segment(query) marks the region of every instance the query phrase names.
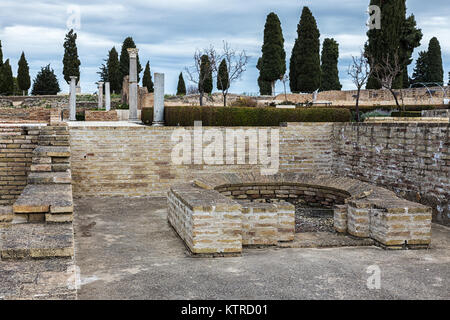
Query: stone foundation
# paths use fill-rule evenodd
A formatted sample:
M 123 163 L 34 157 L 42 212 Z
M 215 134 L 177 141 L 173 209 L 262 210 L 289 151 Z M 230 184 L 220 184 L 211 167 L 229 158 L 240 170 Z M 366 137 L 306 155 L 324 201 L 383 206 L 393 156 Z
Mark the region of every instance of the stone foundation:
M 404 248 L 427 248 L 431 242 L 431 208 L 399 198 L 391 191 L 356 180 L 332 175 L 318 175 L 291 173 L 278 174 L 273 176 L 262 176 L 252 173 L 230 174 L 205 175 L 194 180 L 194 184 L 188 184 L 172 187 L 169 192 L 169 222 L 194 254 L 209 253 L 207 254 L 241 253 L 242 246 L 255 245 L 277 245 L 282 242 L 295 240 L 295 207 L 283 199 L 301 201 L 309 205 L 330 207 L 335 208 L 335 224 L 337 232 L 346 233 L 358 238 L 371 238 L 383 247 L 391 249 Z M 223 246 L 224 243 L 233 243 L 232 247 Z M 240 245 L 236 244 L 240 235 Z M 195 244 L 202 245 L 195 248 Z
M 119 119 L 116 111 L 115 110 L 109 111 L 92 111 L 86 110 L 85 113 L 85 121 L 118 121 Z

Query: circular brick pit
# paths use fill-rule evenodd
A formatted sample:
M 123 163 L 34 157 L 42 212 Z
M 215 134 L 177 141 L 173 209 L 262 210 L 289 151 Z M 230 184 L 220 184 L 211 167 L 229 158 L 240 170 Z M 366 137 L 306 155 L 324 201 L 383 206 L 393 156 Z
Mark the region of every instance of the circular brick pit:
M 187 184 L 172 186 L 168 194 L 168 220 L 194 254 L 215 254 L 240 253 L 244 245 L 276 245 L 280 242 L 293 241 L 295 234 L 295 207 L 292 203 L 318 208 L 332 209 L 334 213 L 334 227 L 338 233 L 346 233 L 359 238 L 371 238 L 384 248 L 427 248 L 431 242 L 431 208 L 399 198 L 392 191 L 350 178 L 330 175 L 312 175 L 296 173 L 282 173 L 271 176 L 263 176 L 251 172 L 247 173 L 228 173 L 202 176 Z
M 312 185 L 289 183 L 268 183 L 266 184 L 254 184 L 228 185 L 216 187 L 215 190 L 219 192 L 224 196 L 231 197 L 236 200 L 274 203 L 281 201 L 286 201 L 295 204 L 300 204 L 312 207 L 316 207 L 332 209 L 337 205 L 345 205 L 345 200 L 351 197 L 349 193 L 341 190 Z

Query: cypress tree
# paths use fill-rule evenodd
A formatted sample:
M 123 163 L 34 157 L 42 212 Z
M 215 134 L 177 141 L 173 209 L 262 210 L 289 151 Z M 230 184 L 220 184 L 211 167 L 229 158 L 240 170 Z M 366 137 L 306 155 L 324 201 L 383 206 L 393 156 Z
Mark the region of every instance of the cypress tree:
M 402 73 L 397 80 L 397 84 L 402 84 L 401 87 L 408 88 L 410 84 L 408 72 L 408 67 L 413 61 L 412 55 L 415 48 L 419 47 L 423 36 L 421 29 L 418 30 L 416 20 L 413 14 L 406 19 L 402 29 L 402 35 L 400 41 L 400 53 L 399 55 L 400 61 L 403 67 L 403 71 Z
M 223 59 L 219 67 L 217 79 L 217 89 L 222 91 L 222 92 L 227 90 L 230 88 L 229 77 L 228 69 L 227 64 L 225 59 Z
M 13 79 L 13 95 L 18 96 L 23 94 L 23 92 L 19 87 L 18 80 L 15 76 Z
M 1 72 L 0 81 L 0 95 L 13 95 L 14 93 L 14 80 L 11 66 L 10 65 L 9 59 L 7 59 L 1 67 L 0 74 Z
M 63 61 L 63 73 L 65 81 L 69 84 L 71 80 L 70 77 L 76 75 L 78 83 L 80 80 L 80 67 L 81 63 L 79 59 L 77 47 L 76 43 L 77 35 L 72 28 L 68 33 L 65 38 L 64 47 L 65 51 Z
M 298 37 L 295 42 L 290 62 L 290 83 L 291 91 L 295 93 L 304 92 L 311 93 L 320 88 L 321 67 L 320 66 L 320 33 L 318 29 L 316 21 L 312 13 L 308 7 L 304 7 L 302 13 L 300 21 L 297 28 Z
M 100 75 L 100 80 L 103 82 L 107 82 L 109 78 L 108 69 L 106 65 L 104 64 L 102 64 L 101 68 L 100 66 L 100 71 L 96 73 Z
M 2 46 L 1 39 L 0 41 L 0 68 L 3 64 L 3 57 Z
M 186 95 L 186 87 L 182 72 L 181 74 L 180 72 L 177 88 L 177 95 L 179 96 Z
M 148 60 L 143 76 L 143 87 L 147 87 L 149 93 L 153 93 L 154 91 L 154 86 L 150 70 L 150 65 Z
M 414 69 L 412 81 L 414 82 L 412 83 L 426 83 L 427 81 L 427 71 L 428 67 L 427 63 L 427 52 L 422 50 L 419 54 L 418 58 L 416 61 L 416 65 Z
M 435 36 L 430 40 L 427 55 L 427 77 L 426 82 L 434 82 L 443 85 L 444 81 L 444 75 L 442 57 L 441 48 L 438 40 Z
M 28 91 L 31 85 L 31 81 L 29 73 L 29 68 L 28 63 L 25 57 L 25 56 L 23 51 L 20 59 L 18 63 L 17 82 L 19 88 L 23 93 L 24 96 Z
M 40 72 L 37 75 L 34 81 L 32 92 L 33 95 L 55 95 L 61 91 L 59 85 L 58 81 L 53 69 L 50 68 L 50 64 L 45 67 L 41 68 Z
M 217 77 L 217 89 L 221 91 L 222 91 L 223 96 L 224 100 L 224 105 L 226 108 L 227 102 L 227 97 L 228 89 L 230 88 L 229 75 L 227 64 L 225 59 L 223 59 L 220 64 Z
M 129 55 L 127 49 L 132 48 L 136 48 L 136 45 L 132 37 L 127 37 L 124 41 L 122 47 L 120 58 L 121 83 L 122 82 L 124 77 L 129 75 L 129 63 L 130 65 Z M 140 74 L 143 70 L 141 64 L 140 65 L 139 54 L 137 57 L 137 63 L 138 83 L 140 80 Z M 122 83 L 121 86 L 122 88 Z
M 322 73 L 321 80 L 321 91 L 340 90 L 343 88 L 339 80 L 338 62 L 339 56 L 339 46 L 337 42 L 333 39 L 328 38 L 324 40 L 322 51 L 322 64 L 321 69 Z
M 283 77 L 286 71 L 286 54 L 284 48 L 284 40 L 280 21 L 278 17 L 275 13 L 270 13 L 267 17 L 264 32 L 264 42 L 262 48 L 262 56 L 260 64 L 260 81 L 269 82 L 271 86 L 270 94 L 275 94 L 275 83 Z
M 123 82 L 123 78 L 121 76 L 120 66 L 118 54 L 118 53 L 114 46 L 109 52 L 108 54 L 108 58 L 106 66 L 107 68 L 108 76 L 108 80 L 110 83 L 110 87 L 111 91 L 115 93 L 119 93 L 121 91 Z
M 258 78 L 258 83 L 260 94 L 261 95 L 272 95 L 272 87 L 270 82 L 262 80 L 261 75 Z M 262 70 L 261 69 L 262 58 L 259 58 L 258 62 L 257 67 L 258 70 Z
M 378 64 L 385 58 L 389 58 L 390 61 L 394 61 L 394 55 L 398 55 L 399 60 L 403 68 L 402 72 L 393 83 L 393 88 L 401 88 L 407 85 L 407 79 L 403 79 L 407 76 L 407 67 L 412 61 L 412 54 L 415 48 L 419 46 L 423 35 L 420 29 L 417 28 L 415 18 L 413 15 L 406 18 L 406 0 L 391 0 L 389 1 L 371 0 L 370 5 L 378 5 L 381 9 L 381 29 L 373 29 L 368 31 L 368 40 L 365 47 L 366 54 L 372 67 Z M 367 89 L 380 89 L 381 85 L 373 76 L 368 79 Z
M 200 75 L 200 79 L 204 80 L 199 82 L 199 91 L 200 93 L 204 93 L 211 94 L 213 89 L 213 80 L 209 57 L 207 55 L 203 55 L 201 58 Z

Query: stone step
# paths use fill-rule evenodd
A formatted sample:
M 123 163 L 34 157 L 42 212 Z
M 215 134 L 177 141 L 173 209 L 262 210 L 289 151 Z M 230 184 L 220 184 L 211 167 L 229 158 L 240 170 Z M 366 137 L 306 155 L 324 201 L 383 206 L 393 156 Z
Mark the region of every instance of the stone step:
M 70 144 L 69 140 L 65 141 L 59 140 L 38 140 L 39 145 L 42 146 L 61 146 L 66 147 L 70 146 Z
M 48 126 L 46 127 L 42 127 L 40 130 L 40 134 L 43 135 L 55 134 L 56 135 L 67 135 L 69 134 L 69 130 L 67 126 Z
M 34 259 L 57 258 L 66 257 L 73 257 L 74 253 L 74 237 L 73 226 L 71 223 L 65 224 L 39 224 L 32 223 L 28 224 L 14 224 L 8 228 L 0 229 L 0 255 L 2 260 L 15 260 L 31 258 Z
M 64 172 L 31 172 L 28 177 L 28 184 L 71 184 L 72 180 L 71 176 L 71 172 L 72 171 L 68 170 Z
M 56 157 L 63 158 L 70 157 L 70 149 L 69 147 L 61 146 L 40 146 L 35 149 L 33 153 L 33 157 Z
M 57 184 L 45 185 L 33 184 L 25 187 L 21 195 L 14 204 L 13 209 L 15 214 L 73 214 L 73 206 L 72 187 L 70 184 L 66 185 Z
M 55 164 L 32 164 L 31 167 L 31 172 L 65 172 L 71 168 L 70 163 L 57 163 Z

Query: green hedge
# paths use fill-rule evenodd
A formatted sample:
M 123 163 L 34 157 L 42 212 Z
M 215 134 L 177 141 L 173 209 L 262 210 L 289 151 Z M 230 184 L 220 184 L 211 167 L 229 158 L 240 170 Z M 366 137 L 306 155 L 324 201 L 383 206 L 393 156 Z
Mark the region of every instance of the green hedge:
M 421 111 L 405 111 L 403 112 L 392 112 L 391 116 L 394 117 L 422 117 L 422 115 Z
M 165 124 L 168 126 L 193 126 L 195 121 L 202 121 L 204 126 L 243 126 L 247 127 L 264 126 L 278 126 L 282 123 L 287 122 L 349 122 L 351 119 L 351 114 L 349 110 L 344 108 L 339 109 L 335 108 L 284 109 L 264 108 L 219 107 L 165 107 Z M 145 108 L 142 112 L 142 121 L 146 124 L 151 124 L 153 120 L 153 108 Z

